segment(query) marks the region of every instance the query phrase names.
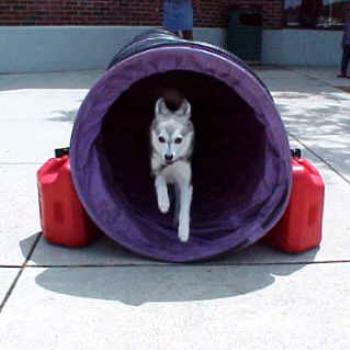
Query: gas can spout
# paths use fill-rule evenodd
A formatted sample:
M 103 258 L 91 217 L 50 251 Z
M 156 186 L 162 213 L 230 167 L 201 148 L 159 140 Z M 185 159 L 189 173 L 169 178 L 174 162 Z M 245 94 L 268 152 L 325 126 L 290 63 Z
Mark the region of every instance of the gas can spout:
M 69 147 L 64 147 L 66 148 L 59 148 L 55 149 L 55 158 L 60 158 L 66 155 L 69 155 Z
M 302 153 L 301 149 L 297 148 L 293 149 L 291 149 L 291 154 L 293 158 L 300 158 L 302 157 Z

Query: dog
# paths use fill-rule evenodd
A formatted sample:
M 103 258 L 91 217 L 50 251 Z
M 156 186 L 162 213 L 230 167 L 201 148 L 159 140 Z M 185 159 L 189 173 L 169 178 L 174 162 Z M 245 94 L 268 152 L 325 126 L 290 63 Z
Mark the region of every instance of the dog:
M 150 129 L 151 151 L 151 167 L 159 210 L 164 214 L 168 212 L 170 207 L 170 202 L 168 190 L 168 184 L 175 184 L 175 219 L 178 223 L 178 237 L 181 242 L 188 242 L 190 234 L 190 213 L 193 190 L 191 179 L 192 178 L 191 159 L 194 141 L 194 127 L 191 121 L 191 106 L 188 100 L 184 98 L 179 99 L 177 95 L 176 99 L 167 100 L 163 97 L 158 98 L 155 105 L 154 118 Z

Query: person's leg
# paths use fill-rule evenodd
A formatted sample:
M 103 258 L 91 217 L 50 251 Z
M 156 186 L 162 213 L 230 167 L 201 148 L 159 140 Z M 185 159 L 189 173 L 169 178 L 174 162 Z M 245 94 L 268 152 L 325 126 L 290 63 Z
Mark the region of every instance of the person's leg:
M 346 76 L 347 74 L 350 58 L 350 45 L 345 45 L 344 48 L 344 66 L 342 68 L 345 70 L 342 70 L 342 74 L 343 72 Z
M 163 12 L 162 27 L 166 30 L 173 33 L 175 35 L 179 37 L 181 37 L 178 27 L 177 21 L 176 10 L 175 4 L 168 0 L 164 0 L 163 3 Z
M 341 71 L 339 77 L 345 77 L 347 74 L 347 69 L 349 64 L 350 56 L 350 45 L 344 45 L 343 47 L 343 51 L 341 63 Z
M 182 36 L 181 31 L 177 31 L 175 30 L 173 31 L 167 30 L 176 36 L 180 38 L 182 38 Z
M 193 31 L 191 30 L 186 30 L 182 31 L 182 37 L 187 40 L 192 40 L 193 42 Z
M 193 11 L 192 2 L 188 0 L 188 1 L 184 2 L 179 9 L 179 26 L 181 27 L 182 31 L 182 38 L 188 40 L 193 40 Z

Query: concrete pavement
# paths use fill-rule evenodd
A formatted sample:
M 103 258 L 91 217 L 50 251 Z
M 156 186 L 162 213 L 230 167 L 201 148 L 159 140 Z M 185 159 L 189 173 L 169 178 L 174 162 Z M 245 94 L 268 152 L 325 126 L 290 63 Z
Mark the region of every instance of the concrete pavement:
M 258 244 L 237 254 L 231 254 L 205 263 L 189 265 L 169 265 L 141 258 L 126 251 L 107 238 L 102 238 L 86 248 L 77 250 L 51 246 L 40 236 L 35 177 L 36 169 L 52 154 L 53 148 L 68 145 L 75 113 L 90 86 L 97 78 L 100 71 L 0 76 L 0 242 L 0 350 L 21 350 L 34 346 L 38 349 L 284 349 L 346 349 L 350 347 L 350 212 L 350 94 L 339 88 L 350 86 L 350 81 L 335 79 L 336 69 L 271 69 L 256 70 L 271 90 L 289 132 L 291 145 L 302 148 L 305 156 L 313 161 L 327 181 L 323 239 L 321 248 L 299 255 L 287 255 Z

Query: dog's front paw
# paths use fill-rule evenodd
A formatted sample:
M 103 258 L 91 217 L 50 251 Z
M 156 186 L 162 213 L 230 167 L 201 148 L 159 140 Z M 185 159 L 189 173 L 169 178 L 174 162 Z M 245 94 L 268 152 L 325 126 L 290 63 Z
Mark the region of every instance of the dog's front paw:
M 179 225 L 178 232 L 178 237 L 180 241 L 184 243 L 188 242 L 189 238 L 189 234 L 190 234 L 189 230 L 189 226 L 187 225 Z
M 168 212 L 170 207 L 170 202 L 168 197 L 166 196 L 160 196 L 158 199 L 158 206 L 160 211 L 164 214 Z

